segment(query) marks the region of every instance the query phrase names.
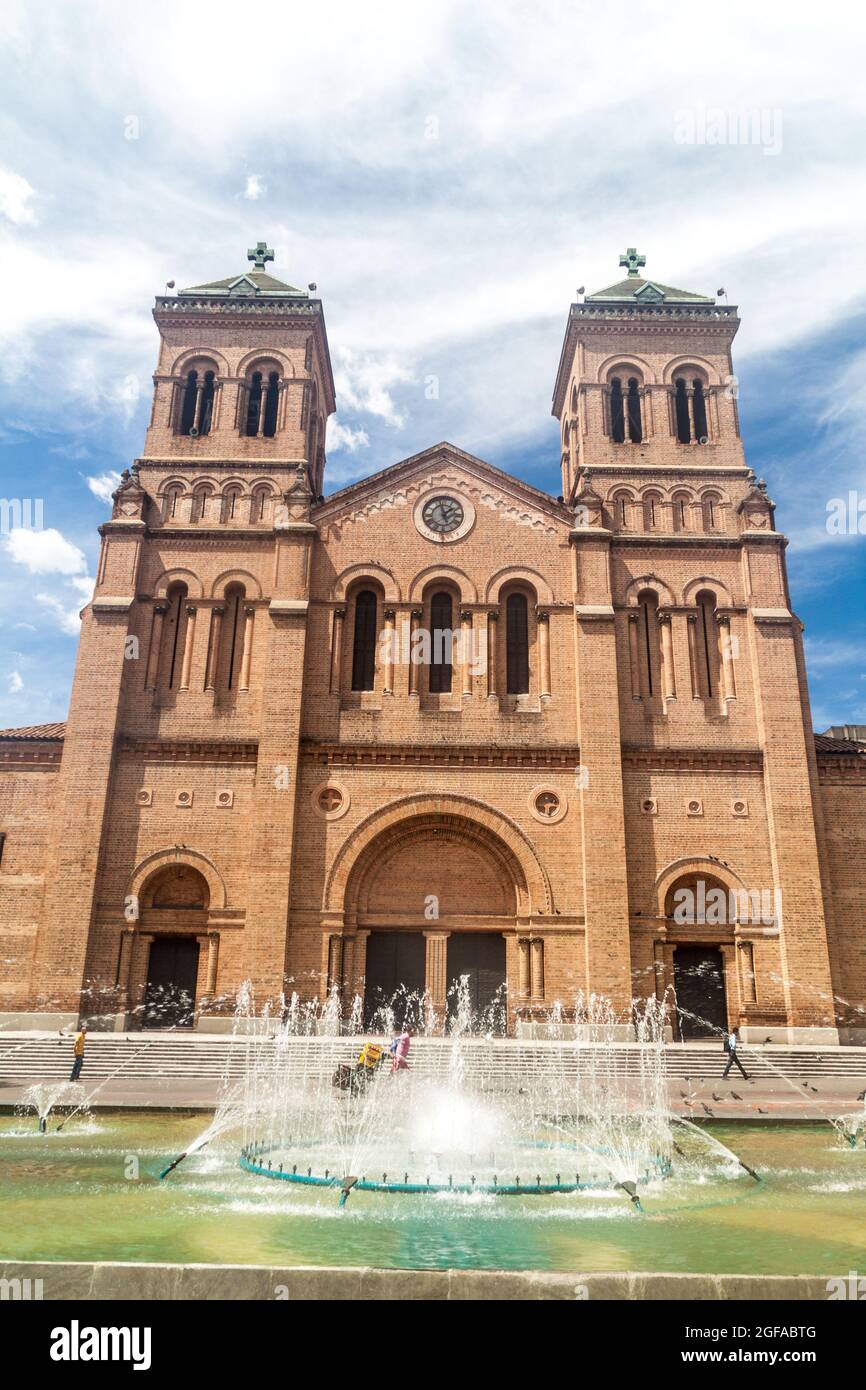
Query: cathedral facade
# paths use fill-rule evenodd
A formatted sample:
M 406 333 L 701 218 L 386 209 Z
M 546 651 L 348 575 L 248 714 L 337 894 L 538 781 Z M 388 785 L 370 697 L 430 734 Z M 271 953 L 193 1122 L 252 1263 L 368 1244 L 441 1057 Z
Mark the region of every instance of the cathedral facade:
M 689 1038 L 738 1024 L 746 1041 L 866 1042 L 866 745 L 812 734 L 800 624 L 793 612 L 774 505 L 743 457 L 731 347 L 739 323 L 736 308 L 644 278 L 642 257 L 627 252 L 619 282 L 570 306 L 552 402 L 561 427 L 562 494 L 555 498 L 445 442 L 325 496 L 325 431 L 336 401 L 321 301 L 269 275 L 261 242 L 246 273 L 156 299 L 160 343 L 151 417 L 142 455 L 124 475 L 104 526 L 94 597 L 86 607 L 67 723 L 0 732 L 0 1019 L 5 1027 L 52 1027 L 82 1017 L 98 1027 L 227 1029 L 242 984 L 276 1011 L 293 995 L 348 1010 L 357 997 L 372 1028 L 379 1004 L 414 994 L 441 1021 L 459 979 L 475 1007 L 508 1031 L 529 1032 L 555 1008 L 567 1023 L 579 997 L 606 995 L 627 1037 L 633 997 L 675 999 L 677 1034 Z

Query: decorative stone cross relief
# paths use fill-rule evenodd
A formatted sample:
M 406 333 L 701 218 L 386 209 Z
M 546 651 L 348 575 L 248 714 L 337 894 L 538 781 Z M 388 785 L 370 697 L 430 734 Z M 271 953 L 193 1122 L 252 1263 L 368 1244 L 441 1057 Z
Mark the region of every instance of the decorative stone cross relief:
M 275 257 L 274 251 L 263 241 L 259 241 L 254 248 L 248 249 L 247 256 L 248 260 L 254 261 L 256 270 L 263 271 L 265 267 L 265 263 L 269 261 L 273 261 Z

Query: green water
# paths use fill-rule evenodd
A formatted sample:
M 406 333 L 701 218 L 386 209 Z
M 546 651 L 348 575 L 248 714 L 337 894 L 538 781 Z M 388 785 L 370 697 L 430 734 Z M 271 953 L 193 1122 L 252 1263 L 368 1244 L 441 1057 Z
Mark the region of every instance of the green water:
M 839 1274 L 866 1267 L 866 1149 L 843 1148 L 830 1126 L 734 1123 L 712 1125 L 711 1132 L 766 1178 L 760 1185 L 723 1162 L 706 1157 L 678 1165 L 673 1177 L 644 1191 L 645 1215 L 637 1215 L 621 1195 L 587 1193 L 559 1198 L 409 1197 L 357 1193 L 341 1213 L 334 1192 L 305 1189 L 243 1173 L 237 1166 L 237 1143 L 224 1140 L 192 1157 L 165 1182 L 155 1180 L 162 1166 L 206 1127 L 206 1117 L 159 1114 L 79 1117 L 60 1133 L 37 1134 L 33 1118 L 0 1117 L 0 1257 L 25 1260 L 101 1260 L 276 1264 L 366 1264 L 382 1267 Z

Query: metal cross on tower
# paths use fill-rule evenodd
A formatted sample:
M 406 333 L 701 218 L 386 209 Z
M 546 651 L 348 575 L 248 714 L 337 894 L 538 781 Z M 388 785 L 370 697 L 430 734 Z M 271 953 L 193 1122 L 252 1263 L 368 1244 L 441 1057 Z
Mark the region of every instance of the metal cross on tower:
M 637 277 L 638 273 L 638 268 L 646 265 L 646 257 L 637 253 L 635 248 L 628 248 L 626 254 L 620 256 L 618 265 L 628 267 L 628 277 Z
M 266 261 L 274 261 L 274 251 L 268 247 L 266 242 L 260 240 L 254 248 L 247 249 L 247 260 L 254 261 L 256 270 L 264 271 Z

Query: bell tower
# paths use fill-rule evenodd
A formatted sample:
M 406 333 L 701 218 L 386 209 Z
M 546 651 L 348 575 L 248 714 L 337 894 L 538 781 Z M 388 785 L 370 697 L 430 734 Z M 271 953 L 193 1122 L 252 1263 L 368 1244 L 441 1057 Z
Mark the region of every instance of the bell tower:
M 162 477 L 181 469 L 255 471 L 272 474 L 277 485 L 287 484 L 290 471 L 302 463 L 307 470 L 314 499 L 322 495 L 326 420 L 335 408 L 334 385 L 321 300 L 314 296 L 315 284 L 304 291 L 273 277 L 265 268 L 275 254 L 263 241 L 246 252 L 252 266 L 242 273 L 158 297 L 153 313 L 161 337 L 151 418 L 140 463 L 150 493 L 160 493 Z
M 740 436 L 731 348 L 739 323 L 736 307 L 645 277 L 646 258 L 631 247 L 619 258 L 625 277 L 570 307 L 553 399 L 553 413 L 561 422 L 562 495 L 571 509 L 576 629 L 577 721 L 582 762 L 590 769 L 591 790 L 581 790 L 588 969 L 613 998 L 629 970 L 621 945 L 629 940 L 631 970 L 653 974 L 662 993 L 674 982 L 677 950 L 694 943 L 670 924 L 657 888 L 667 864 L 666 840 L 688 847 L 695 863 L 725 868 L 741 822 L 760 804 L 769 829 L 765 840 L 751 839 L 739 858 L 740 879 L 727 884 L 772 897 L 778 907 L 771 923 L 730 922 L 712 946 L 725 961 L 731 1011 L 736 983 L 743 1030 L 775 1009 L 785 1020 L 788 1041 L 835 1042 L 826 925 L 816 833 L 815 770 L 800 622 L 791 610 L 785 559 L 786 538 L 775 529 L 773 502 L 746 462 Z M 780 984 L 777 998 L 748 996 L 754 960 Z M 718 819 L 711 831 L 705 818 L 714 805 Z
M 736 307 L 717 304 L 713 297 L 679 289 L 642 277 L 646 258 L 631 247 L 620 259 L 626 278 L 571 305 L 554 392 L 553 413 L 561 422 L 562 496 L 573 503 L 579 473 L 585 468 L 643 469 L 656 466 L 688 468 L 743 467 L 743 453 L 739 433 L 731 345 L 739 325 Z

